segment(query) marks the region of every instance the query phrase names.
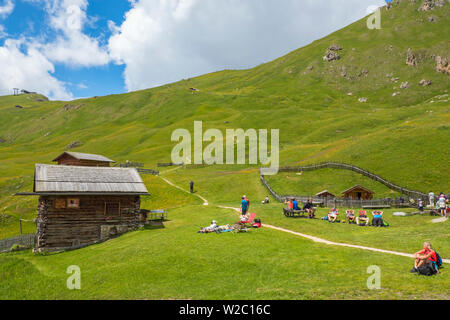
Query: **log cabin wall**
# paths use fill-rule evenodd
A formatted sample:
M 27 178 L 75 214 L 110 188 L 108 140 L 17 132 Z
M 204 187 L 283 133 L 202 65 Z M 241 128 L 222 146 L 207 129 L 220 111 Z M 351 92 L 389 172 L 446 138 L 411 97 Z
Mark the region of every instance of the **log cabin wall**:
M 48 251 L 95 243 L 134 230 L 139 227 L 140 196 L 58 196 L 41 196 L 39 202 L 37 220 L 37 238 L 36 249 L 41 250 Z
M 373 197 L 374 196 L 370 193 L 366 191 L 362 190 L 355 190 L 344 194 L 344 198 L 347 198 L 355 200 L 371 200 Z

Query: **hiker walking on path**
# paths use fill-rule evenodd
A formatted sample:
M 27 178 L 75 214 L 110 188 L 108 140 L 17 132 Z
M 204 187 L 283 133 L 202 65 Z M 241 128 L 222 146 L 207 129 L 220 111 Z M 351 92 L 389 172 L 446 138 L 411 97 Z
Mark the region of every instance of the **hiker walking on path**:
M 194 191 L 194 183 L 192 180 L 190 183 L 190 193 L 193 193 Z
M 437 204 L 438 202 L 439 210 L 440 212 L 443 217 L 446 217 L 447 214 L 446 213 L 447 210 L 446 209 L 448 200 L 446 199 L 445 195 L 441 192 L 438 199 Z
M 247 210 L 249 210 L 250 205 L 250 201 L 249 200 L 246 196 L 245 194 L 243 197 L 247 203 Z
M 241 212 L 243 216 L 247 215 L 248 209 L 248 203 L 246 199 L 245 201 L 245 197 L 242 197 L 241 204 L 240 206 Z
M 434 207 L 435 203 L 434 200 L 435 202 L 435 198 L 434 198 L 435 196 L 433 192 L 431 190 L 428 195 L 429 199 L 429 205 L 433 207 Z

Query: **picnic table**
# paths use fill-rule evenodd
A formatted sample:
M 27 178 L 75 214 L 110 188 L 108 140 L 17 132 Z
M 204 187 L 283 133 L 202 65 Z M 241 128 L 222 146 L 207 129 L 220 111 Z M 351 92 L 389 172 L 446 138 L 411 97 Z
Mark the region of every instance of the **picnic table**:
M 291 218 L 300 217 L 305 217 L 306 211 L 307 210 L 295 210 L 291 209 L 283 208 L 283 214 L 287 217 L 293 217 Z

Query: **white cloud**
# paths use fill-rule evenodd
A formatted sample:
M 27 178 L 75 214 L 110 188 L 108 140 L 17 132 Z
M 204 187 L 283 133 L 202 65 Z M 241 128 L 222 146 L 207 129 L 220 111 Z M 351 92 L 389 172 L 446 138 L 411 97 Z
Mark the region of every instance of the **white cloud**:
M 51 75 L 54 71 L 54 66 L 43 54 L 31 46 L 27 50 L 25 54 L 19 49 L 24 44 L 24 40 L 14 40 L 8 39 L 0 49 L 0 64 L 2 67 L 0 74 L 0 95 L 12 94 L 12 88 L 16 88 L 26 89 L 30 91 L 36 91 L 45 95 L 53 99 L 68 100 L 73 98 L 71 94 L 66 90 L 64 84 L 56 79 Z
M 88 4 L 88 0 L 46 0 L 46 9 L 50 17 L 50 26 L 55 30 L 59 32 L 55 40 L 42 46 L 43 53 L 52 61 L 78 67 L 84 67 L 99 66 L 108 64 L 110 60 L 107 50 L 100 45 L 98 40 L 83 33 L 83 28 L 87 23 L 92 23 L 92 19 L 87 16 L 86 11 Z
M 7 33 L 5 31 L 4 26 L 0 25 L 0 39 L 7 37 Z
M 133 0 L 131 9 L 126 14 L 125 20 L 119 27 L 110 23 L 110 29 L 114 32 L 109 41 L 110 56 L 116 63 L 125 64 L 124 78 L 128 90 L 136 90 L 154 86 L 213 71 L 229 68 L 246 68 L 269 61 L 330 33 L 364 16 L 368 5 L 376 3 L 382 6 L 383 0 L 249 0 L 243 1 L 237 0 L 210 1 L 206 0 Z
M 14 4 L 12 0 L 5 0 L 3 5 L 2 6 L 0 2 L 0 18 L 4 18 L 11 14 L 13 12 L 14 8 Z

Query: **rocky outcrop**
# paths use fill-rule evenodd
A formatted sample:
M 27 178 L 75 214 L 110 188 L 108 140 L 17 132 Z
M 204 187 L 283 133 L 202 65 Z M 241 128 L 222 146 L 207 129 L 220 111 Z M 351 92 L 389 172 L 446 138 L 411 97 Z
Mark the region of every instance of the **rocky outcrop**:
M 343 49 L 340 45 L 334 44 L 332 45 L 328 48 L 328 50 L 335 51 L 339 51 Z
M 410 86 L 409 82 L 405 81 L 407 82 L 403 82 L 400 87 L 400 89 L 408 89 Z
M 448 59 L 440 56 L 438 56 L 435 58 L 436 64 L 436 71 L 446 74 L 450 74 L 450 64 Z
M 80 146 L 83 144 L 79 141 L 75 141 L 66 146 L 65 150 L 67 150 L 75 148 Z
M 416 56 L 411 49 L 410 47 L 407 52 L 406 63 L 407 65 L 412 66 L 417 66 L 417 60 Z
M 433 0 L 425 0 L 419 8 L 418 10 L 421 11 L 429 11 L 433 9 L 435 5 Z
M 446 3 L 446 1 L 449 2 L 448 0 L 424 0 L 424 1 L 420 7 L 419 7 L 418 11 L 428 11 L 432 10 L 436 7 L 443 7 Z
M 357 100 L 361 103 L 364 103 L 368 101 L 368 98 L 364 97 L 362 97 Z
M 73 110 L 77 110 L 83 106 L 83 104 L 74 105 L 68 104 L 67 104 L 63 106 L 63 109 L 66 111 Z
M 330 62 L 335 60 L 339 60 L 340 58 L 340 56 L 336 53 L 338 52 L 328 50 L 327 51 L 324 57 L 323 58 L 324 61 Z
M 420 86 L 428 86 L 432 84 L 432 82 L 433 81 L 429 80 L 422 79 L 419 83 Z
M 323 58 L 324 61 L 328 61 L 328 62 L 336 60 L 339 60 L 340 58 L 339 54 L 337 52 L 343 49 L 342 48 L 340 45 L 334 44 L 327 49 L 327 50 L 324 57 Z

